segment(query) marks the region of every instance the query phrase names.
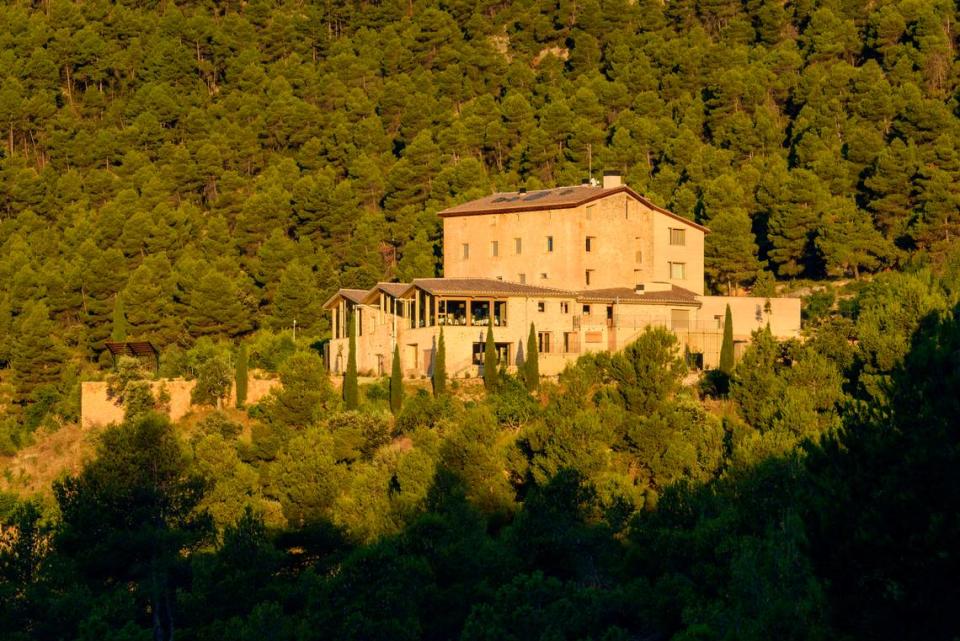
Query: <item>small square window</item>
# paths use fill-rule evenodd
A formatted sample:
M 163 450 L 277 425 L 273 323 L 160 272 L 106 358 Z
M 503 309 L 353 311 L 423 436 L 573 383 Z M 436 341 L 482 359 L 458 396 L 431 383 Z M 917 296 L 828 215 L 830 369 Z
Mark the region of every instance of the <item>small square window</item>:
M 560 309 L 561 313 L 565 314 L 569 313 L 569 303 L 567 302 L 561 302 L 560 305 Z
M 677 246 L 685 246 L 685 229 L 679 228 L 670 228 L 670 245 Z
M 540 300 L 537 304 L 537 311 L 543 313 L 541 312 L 545 312 L 545 302 Z
M 587 236 L 585 240 L 585 252 L 592 252 L 594 243 L 595 241 L 595 237 Z
M 685 263 L 672 262 L 669 263 L 670 273 L 670 278 L 674 280 L 685 280 Z
M 469 259 L 470 252 L 470 248 L 469 244 L 465 243 L 463 244 L 462 245 L 462 258 L 465 259 Z
M 525 273 L 522 273 L 518 274 L 518 280 L 520 284 L 525 284 L 526 282 L 526 277 Z
M 546 251 L 549 252 L 553 252 L 554 250 L 554 240 L 553 236 L 547 236 L 546 239 Z
M 590 315 L 591 313 L 591 306 L 585 303 L 582 307 L 582 314 L 585 315 Z
M 543 280 L 547 280 L 548 276 L 547 273 L 540 273 L 540 279 Z
M 586 286 L 590 286 L 591 284 L 592 278 L 595 270 L 586 270 L 585 273 L 585 282 Z

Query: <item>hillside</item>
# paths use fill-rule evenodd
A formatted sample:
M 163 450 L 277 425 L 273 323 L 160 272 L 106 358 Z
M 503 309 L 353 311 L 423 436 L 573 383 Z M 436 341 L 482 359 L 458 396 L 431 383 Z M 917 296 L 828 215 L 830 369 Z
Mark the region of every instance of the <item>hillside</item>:
M 150 339 L 165 350 L 168 374 L 192 374 L 179 355 L 201 337 L 232 341 L 298 323 L 305 336 L 323 337 L 327 328 L 318 303 L 337 286 L 364 286 L 380 279 L 429 275 L 438 269 L 438 208 L 498 189 L 574 183 L 613 167 L 651 200 L 712 227 L 706 268 L 714 290 L 783 278 L 852 275 L 936 259 L 958 233 L 956 7 L 949 2 L 801 3 L 719 1 L 540 3 L 225 3 L 212 12 L 205 3 L 49 2 L 5 4 L 0 10 L 0 130 L 0 362 L 15 384 L 3 428 L 4 449 L 13 450 L 36 425 L 75 419 L 77 380 L 103 362 L 103 341 L 112 334 Z

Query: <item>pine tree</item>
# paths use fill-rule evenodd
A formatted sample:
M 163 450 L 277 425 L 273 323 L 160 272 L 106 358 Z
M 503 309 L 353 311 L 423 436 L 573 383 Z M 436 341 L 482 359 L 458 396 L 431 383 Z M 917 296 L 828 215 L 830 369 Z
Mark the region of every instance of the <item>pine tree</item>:
M 533 322 L 531 324 L 527 344 L 527 351 L 524 363 L 524 374 L 523 376 L 526 388 L 530 392 L 535 392 L 539 387 L 539 357 L 537 335 Z
M 356 336 L 355 317 L 352 310 L 348 316 L 348 334 L 349 338 L 347 366 L 343 384 L 343 398 L 346 410 L 356 410 L 359 402 L 358 377 L 357 371 L 356 348 Z
M 734 367 L 734 351 L 733 332 L 732 313 L 729 304 L 727 304 L 725 314 L 723 336 L 719 364 L 719 370 L 724 374 L 728 376 L 732 375 Z
M 248 355 L 246 345 L 241 345 L 238 351 L 236 362 L 235 377 L 236 407 L 241 410 L 246 403 L 248 387 Z
M 432 376 L 433 393 L 435 397 L 439 397 L 445 394 L 447 381 L 445 343 L 443 331 L 443 327 L 441 325 L 437 346 L 436 356 L 434 360 Z
M 128 326 L 123 304 L 123 297 L 118 293 L 115 297 L 112 322 L 111 340 L 115 342 L 121 342 L 127 339 Z
M 484 354 L 483 365 L 483 376 L 485 388 L 489 392 L 495 391 L 498 386 L 497 353 L 492 330 L 492 325 L 488 325 Z
M 399 351 L 399 346 L 395 346 L 393 357 L 390 384 L 390 404 L 391 412 L 395 415 L 399 414 L 403 403 L 403 396 L 402 375 Z

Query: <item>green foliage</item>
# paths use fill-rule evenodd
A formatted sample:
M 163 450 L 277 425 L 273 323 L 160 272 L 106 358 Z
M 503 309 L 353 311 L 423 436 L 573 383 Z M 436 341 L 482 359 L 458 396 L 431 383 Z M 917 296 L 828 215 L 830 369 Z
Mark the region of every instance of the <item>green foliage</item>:
M 344 405 L 347 410 L 356 410 L 359 403 L 359 397 L 356 346 L 356 321 L 352 310 L 348 315 L 347 319 L 349 340 L 348 349 L 347 365 L 342 385 L 342 394 Z
M 148 379 L 149 375 L 139 359 L 122 355 L 118 360 L 116 370 L 107 377 L 107 397 L 112 399 L 115 403 L 124 407 L 124 416 L 126 421 L 132 421 L 141 418 L 146 414 L 159 408 L 158 401 L 154 396 L 152 387 Z
M 635 342 L 629 345 L 621 352 L 612 357 L 610 365 L 610 376 L 617 384 L 617 391 L 627 410 L 639 414 L 648 414 L 656 410 L 659 406 L 673 397 L 679 389 L 681 381 L 687 368 L 679 357 L 676 336 L 667 330 L 648 327 Z
M 314 351 L 299 351 L 286 360 L 280 372 L 280 385 L 274 388 L 264 403 L 267 422 L 280 428 L 305 428 L 316 424 L 326 413 L 335 407 L 335 396 L 322 360 Z
M 487 329 L 483 359 L 483 379 L 485 388 L 489 392 L 495 391 L 498 387 L 499 382 L 498 379 L 498 357 L 493 335 L 492 324 L 489 324 Z
M 445 342 L 442 325 L 438 339 L 431 377 L 433 392 L 435 397 L 443 396 L 446 392 L 447 383 L 446 360 L 446 351 Z
M 247 398 L 249 373 L 248 372 L 248 354 L 246 344 L 241 344 L 238 350 L 235 365 L 234 379 L 235 391 L 235 403 L 237 408 L 241 409 L 245 406 Z
M 732 313 L 729 304 L 727 304 L 725 312 L 723 334 L 719 363 L 719 368 L 720 372 L 729 377 L 733 372 L 735 364 L 733 333 L 733 326 Z
M 395 415 L 399 414 L 403 403 L 403 379 L 400 361 L 399 346 L 397 345 L 394 350 L 392 362 L 390 381 L 390 410 Z
M 539 365 L 539 357 L 537 336 L 533 322 L 531 323 L 524 363 L 522 372 L 525 385 L 529 392 L 534 392 L 538 389 L 540 384 Z
M 216 413 L 199 423 L 185 455 L 170 428 L 141 402 L 123 427 L 108 429 L 95 461 L 58 486 L 59 510 L 1 509 L 0 636 L 5 639 L 539 639 L 936 639 L 956 637 L 957 568 L 956 339 L 958 200 L 956 5 L 947 2 L 809 3 L 703 1 L 546 3 L 219 3 L 67 3 L 55 1 L 0 6 L 0 445 L 9 451 L 76 416 L 76 381 L 110 365 L 103 345 L 125 316 L 128 337 L 153 341 L 163 352 L 163 373 L 195 378 L 239 340 L 250 347 L 250 366 L 286 375 L 285 387 L 251 410 L 253 441 L 233 437 L 237 426 Z M 294 319 L 312 342 L 328 330 L 318 306 L 335 288 L 436 273 L 441 233 L 435 211 L 494 191 L 577 183 L 590 170 L 619 169 L 632 187 L 679 214 L 707 225 L 705 268 L 709 288 L 774 296 L 778 278 L 855 278 L 834 306 L 807 305 L 810 335 L 802 346 L 759 335 L 734 371 L 730 399 L 699 406 L 680 390 L 676 351 L 651 338 L 621 356 L 587 356 L 540 392 L 541 408 L 508 376 L 480 401 L 417 393 L 403 403 L 392 442 L 387 415 L 341 411 L 313 352 L 304 360 L 289 331 Z M 134 376 L 121 393 L 131 398 L 144 389 Z M 205 512 L 224 528 L 217 546 Z
M 211 404 L 220 408 L 224 399 L 229 395 L 234 378 L 234 369 L 228 356 L 223 353 L 215 353 L 202 360 L 197 370 L 196 384 L 191 393 L 191 401 L 196 404 Z
M 112 321 L 111 340 L 121 342 L 126 340 L 128 332 L 128 325 L 124 309 L 123 299 L 119 294 L 115 296 Z

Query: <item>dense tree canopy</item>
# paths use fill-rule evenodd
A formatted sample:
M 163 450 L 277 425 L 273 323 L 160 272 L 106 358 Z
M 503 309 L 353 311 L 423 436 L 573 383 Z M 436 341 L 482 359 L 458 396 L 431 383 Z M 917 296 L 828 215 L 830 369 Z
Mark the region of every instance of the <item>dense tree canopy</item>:
M 945 1 L 821 2 L 647 1 L 466 3 L 390 2 L 162 3 L 51 0 L 37 4 L 8 2 L 0 12 L 0 367 L 14 368 L 16 408 L 29 402 L 38 384 L 50 384 L 54 394 L 68 393 L 72 374 L 60 366 L 71 353 L 82 368 L 98 360 L 120 305 L 128 336 L 186 349 L 196 337 L 237 338 L 260 328 L 299 328 L 320 338 L 328 327 L 316 304 L 336 286 L 366 286 L 383 279 L 429 275 L 441 251 L 437 209 L 497 189 L 579 182 L 590 170 L 618 169 L 629 183 L 654 201 L 715 228 L 706 248 L 710 287 L 723 290 L 749 286 L 764 265 L 781 277 L 856 275 L 901 264 L 915 256 L 939 256 L 960 233 L 960 133 L 957 120 L 956 5 Z M 33 373 L 13 338 L 50 322 L 61 349 Z

